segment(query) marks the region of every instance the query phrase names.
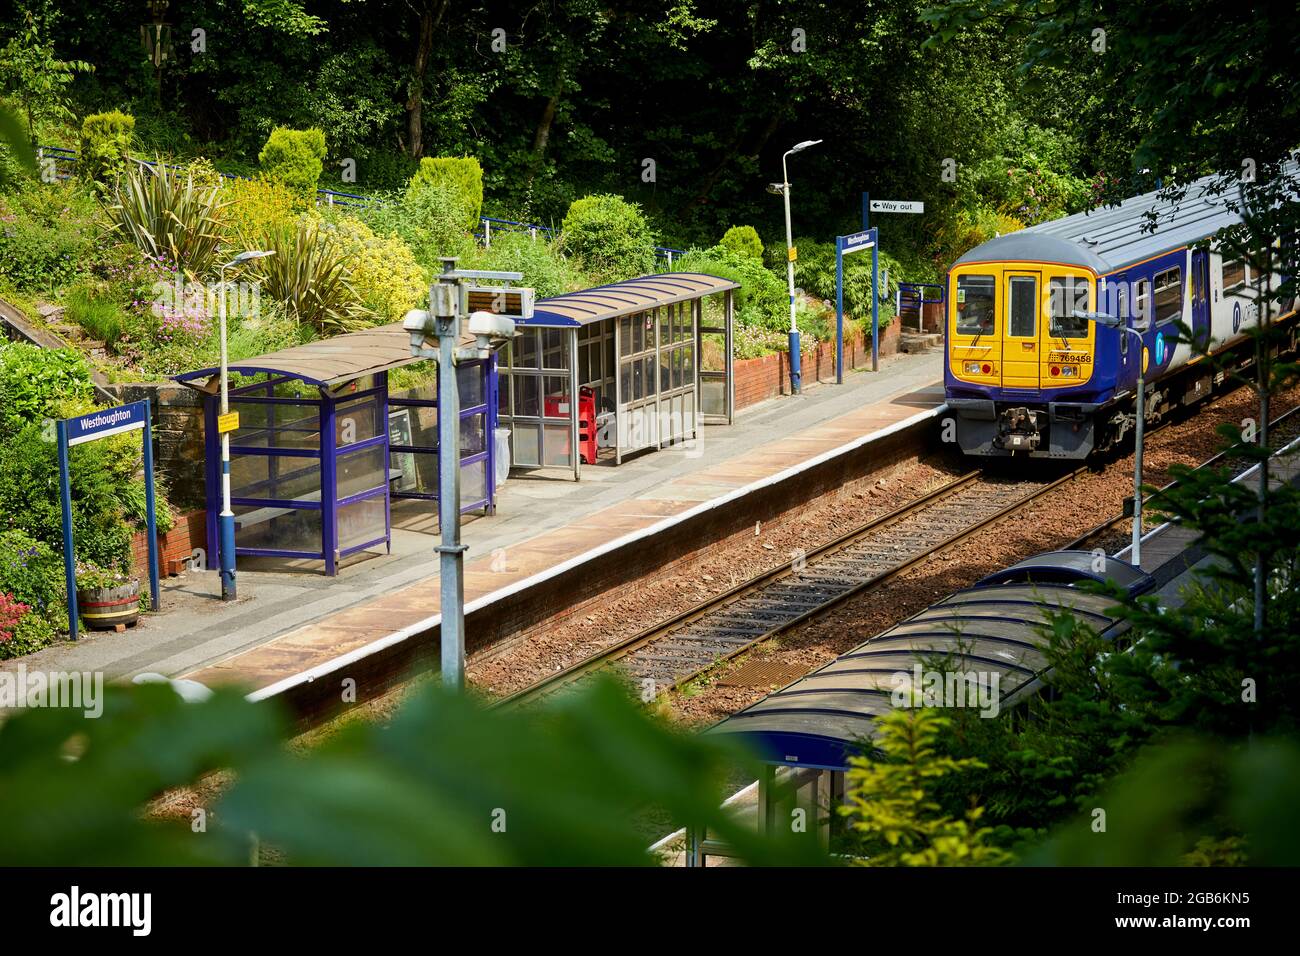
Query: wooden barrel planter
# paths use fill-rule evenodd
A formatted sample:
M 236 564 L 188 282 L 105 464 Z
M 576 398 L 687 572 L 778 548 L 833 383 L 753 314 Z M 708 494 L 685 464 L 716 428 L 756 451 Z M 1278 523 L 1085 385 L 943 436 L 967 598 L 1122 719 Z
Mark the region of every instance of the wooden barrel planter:
M 119 625 L 134 625 L 138 619 L 140 586 L 138 580 L 111 587 L 79 589 L 76 594 L 80 618 L 92 629 L 113 630 Z

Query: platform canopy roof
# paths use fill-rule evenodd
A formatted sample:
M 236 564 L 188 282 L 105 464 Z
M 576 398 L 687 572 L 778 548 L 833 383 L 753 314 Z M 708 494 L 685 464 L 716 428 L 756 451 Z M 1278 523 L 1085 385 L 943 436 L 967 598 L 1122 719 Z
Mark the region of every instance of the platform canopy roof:
M 229 363 L 230 372 L 245 375 L 263 374 L 286 375 L 327 389 L 373 374 L 387 371 L 423 360 L 411 354 L 410 335 L 399 322 L 339 335 Z M 215 393 L 219 386 L 219 368 L 205 368 L 174 376 L 177 381 L 208 393 Z M 472 342 L 474 337 L 462 332 L 461 344 Z
M 520 324 L 551 327 L 574 327 L 645 311 L 657 307 L 739 288 L 739 283 L 726 279 L 701 273 L 670 273 L 640 277 L 594 288 L 547 298 L 536 302 L 533 316 Z
M 916 670 L 962 677 L 967 706 L 976 706 L 971 693 L 982 690 L 986 701 L 996 700 L 999 713 L 1036 688 L 1046 668 L 1045 611 L 1068 610 L 1104 636 L 1112 637 L 1127 626 L 1114 613 L 1115 599 L 1060 584 L 1011 583 L 965 589 L 871 639 L 842 656 L 714 726 L 708 733 L 733 735 L 768 763 L 836 770 L 847 770 L 849 756 L 859 751 L 875 732 L 875 720 L 893 710 L 895 692 L 908 686 L 924 693 L 925 679 L 917 686 Z

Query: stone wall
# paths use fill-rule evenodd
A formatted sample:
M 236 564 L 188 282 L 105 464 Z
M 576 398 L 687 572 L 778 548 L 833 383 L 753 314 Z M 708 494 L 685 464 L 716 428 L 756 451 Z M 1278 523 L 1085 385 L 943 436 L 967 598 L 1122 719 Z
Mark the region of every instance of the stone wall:
M 162 479 L 170 502 L 176 511 L 181 512 L 203 507 L 205 500 L 205 458 L 203 413 L 200 395 L 193 389 L 173 383 L 114 384 L 107 387 L 120 403 L 148 400 L 153 410 L 153 430 L 156 471 Z

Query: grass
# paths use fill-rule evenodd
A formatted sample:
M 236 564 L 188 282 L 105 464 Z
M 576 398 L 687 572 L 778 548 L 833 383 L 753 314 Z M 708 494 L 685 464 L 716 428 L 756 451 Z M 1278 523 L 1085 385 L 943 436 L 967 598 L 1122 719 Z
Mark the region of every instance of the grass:
M 86 290 L 77 289 L 70 294 L 67 301 L 67 314 L 70 319 L 82 328 L 90 339 L 104 342 L 109 349 L 115 349 L 125 330 L 125 318 L 117 303 L 109 300 L 93 298 Z

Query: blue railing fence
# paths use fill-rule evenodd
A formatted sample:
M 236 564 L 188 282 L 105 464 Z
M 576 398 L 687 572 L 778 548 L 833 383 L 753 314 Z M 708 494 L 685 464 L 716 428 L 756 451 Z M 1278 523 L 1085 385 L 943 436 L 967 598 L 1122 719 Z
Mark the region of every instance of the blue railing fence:
M 923 306 L 930 304 L 943 304 L 945 300 L 945 291 L 943 285 L 935 283 L 916 283 L 900 282 L 896 294 L 896 313 L 899 318 L 901 328 L 905 327 L 905 318 L 914 317 L 917 331 L 923 331 Z
M 527 232 L 534 241 L 539 235 L 549 241 L 557 237 L 559 233 L 557 229 L 539 224 L 520 222 L 495 217 L 481 216 L 480 220 L 481 228 L 473 234 L 486 248 L 490 248 L 493 232 Z M 76 151 L 68 148 L 53 146 L 39 146 L 37 150 L 38 164 L 47 159 L 54 161 L 57 179 L 67 179 L 72 174 L 64 168 L 76 164 L 78 157 Z M 379 204 L 379 200 L 359 194 L 352 194 L 326 189 L 317 189 L 316 205 L 335 205 L 358 208 Z M 671 267 L 675 258 L 683 254 L 684 250 L 667 247 L 656 247 L 656 258 Z M 222 178 L 230 180 L 249 178 L 221 172 Z M 150 167 L 156 166 L 154 161 L 134 160 Z M 167 168 L 179 169 L 184 167 L 173 164 L 167 164 Z

